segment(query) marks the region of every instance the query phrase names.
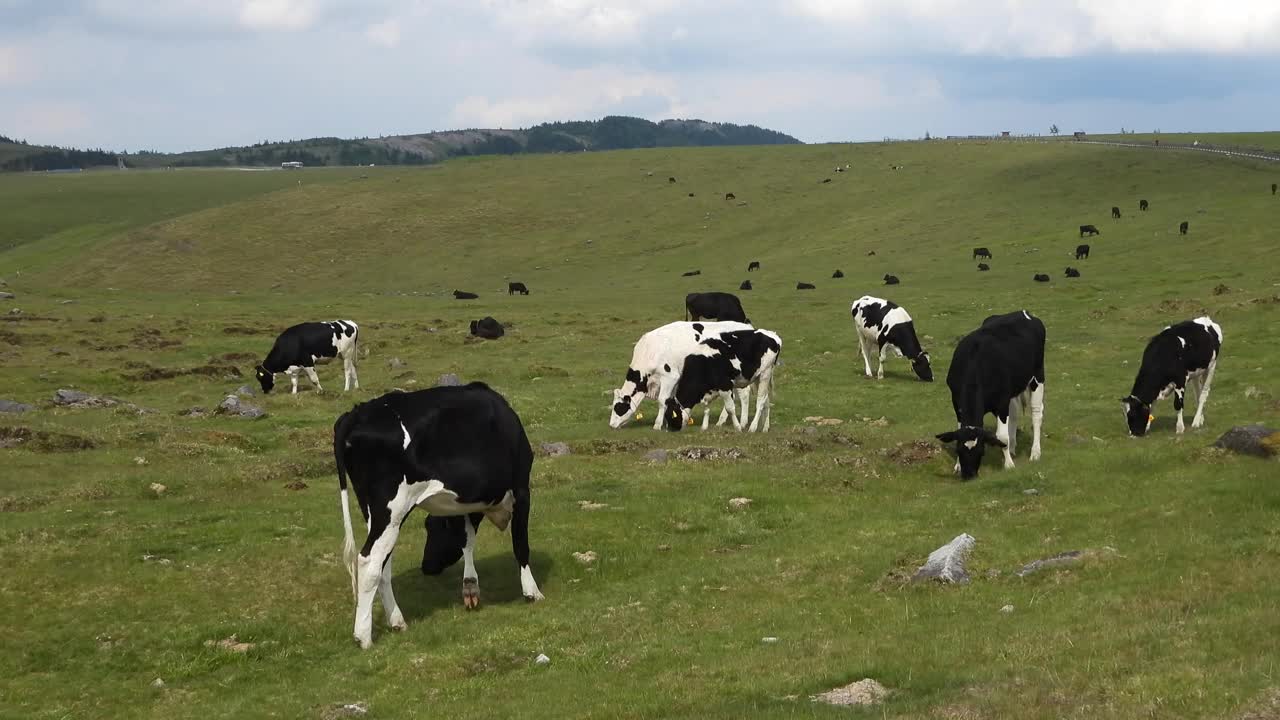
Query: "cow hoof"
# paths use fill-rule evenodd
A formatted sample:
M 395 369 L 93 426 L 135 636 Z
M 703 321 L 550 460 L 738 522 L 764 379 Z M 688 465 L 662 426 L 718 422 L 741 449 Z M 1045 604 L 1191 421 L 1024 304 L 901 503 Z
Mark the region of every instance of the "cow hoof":
M 1041 453 L 1039 449 L 1033 449 L 1030 455 L 1030 461 L 1037 461 L 1041 458 Z
M 463 578 L 463 595 L 464 607 L 469 610 L 478 608 L 480 603 L 478 582 L 478 578 Z
M 362 638 L 359 636 L 354 636 L 355 641 L 357 642 L 362 650 L 368 650 L 372 645 L 371 639 Z
M 1201 428 L 1204 424 L 1204 419 L 1199 417 L 1198 417 L 1193 420 L 1191 427 L 1193 428 Z
M 539 590 L 533 594 L 525 594 L 524 596 L 525 600 L 531 603 L 543 600 L 544 596 Z

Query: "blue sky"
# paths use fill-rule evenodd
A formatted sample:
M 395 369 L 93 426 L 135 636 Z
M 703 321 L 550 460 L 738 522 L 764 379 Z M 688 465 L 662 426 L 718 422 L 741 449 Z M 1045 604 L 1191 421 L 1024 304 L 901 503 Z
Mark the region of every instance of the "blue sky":
M 544 121 L 628 114 L 651 118 L 688 117 L 765 125 L 811 142 L 996 132 L 1045 132 L 1053 122 L 1064 130 L 1280 130 L 1280 2 L 1177 0 L 890 0 L 210 0 L 0 0 L 0 133 L 42 143 L 127 149 L 181 150 L 326 135 L 371 136 L 471 127 L 522 127 Z

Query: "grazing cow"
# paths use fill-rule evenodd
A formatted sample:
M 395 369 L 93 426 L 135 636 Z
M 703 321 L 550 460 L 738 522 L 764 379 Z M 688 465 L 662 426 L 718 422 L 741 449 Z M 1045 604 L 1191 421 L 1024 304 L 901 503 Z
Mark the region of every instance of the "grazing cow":
M 992 255 L 987 247 L 978 247 L 973 249 L 972 259 L 984 258 L 987 259 L 992 259 Z
M 796 286 L 796 290 L 811 290 L 816 289 L 816 286 L 810 283 L 798 282 Z
M 1182 221 L 1179 226 L 1179 231 L 1181 235 L 1186 235 L 1189 229 L 1189 225 L 1188 221 Z
M 1149 207 L 1149 202 L 1145 199 L 1141 199 L 1139 203 L 1139 207 L 1140 211 L 1148 211 Z
M 1080 237 L 1084 237 L 1086 235 L 1100 235 L 1100 232 L 1094 225 L 1091 224 L 1079 226 Z
M 914 371 L 920 380 L 932 383 L 933 377 L 929 357 L 918 340 L 912 319 L 905 309 L 890 301 L 870 296 L 864 296 L 850 306 L 863 360 L 866 377 L 873 377 L 871 368 L 872 346 L 878 351 L 879 363 L 875 378 L 884 379 L 883 362 L 887 353 L 891 351 L 910 360 Z
M 739 290 L 748 291 L 753 289 L 752 284 L 750 280 L 745 280 L 739 285 Z
M 756 413 L 749 426 L 749 432 L 768 432 L 770 425 L 770 401 L 774 368 L 782 348 L 781 338 L 769 330 L 743 329 L 716 333 L 708 333 L 684 359 L 673 392 L 664 403 L 663 417 L 666 430 L 679 431 L 689 421 L 692 408 L 716 393 L 731 398 L 734 389 L 745 395 L 753 384 L 757 389 Z M 734 416 L 735 429 L 741 430 L 747 427 L 747 418 L 750 414 L 749 400 L 744 399 L 742 419 Z M 707 417 L 705 413 L 702 427 L 706 427 Z
M 695 193 L 691 192 L 689 192 L 688 195 L 688 197 L 695 197 Z
M 1037 282 L 1050 282 L 1050 275 L 1038 273 L 1033 276 L 1033 280 Z
M 935 436 L 944 443 L 956 442 L 956 470 L 964 480 L 978 475 L 986 444 L 1003 448 L 1004 468 L 1014 468 L 1013 455 L 1016 451 L 1017 417 L 1029 408 L 1032 416 L 1033 436 L 1030 458 L 1034 462 L 1042 456 L 1040 444 L 1045 392 L 1044 355 L 1046 332 L 1042 321 L 1024 311 L 988 317 L 978 329 L 962 338 L 955 349 L 947 377 L 958 429 Z M 995 434 L 983 427 L 983 417 L 989 413 L 994 414 L 997 422 Z
M 488 339 L 496 339 L 501 337 L 505 334 L 505 330 L 503 326 L 491 316 L 487 316 L 479 321 L 474 320 L 470 322 L 470 335 Z
M 867 252 L 867 256 L 874 256 L 876 255 L 876 251 L 875 250 L 871 250 Z
M 668 178 L 668 180 L 669 184 L 673 184 L 677 182 L 676 177 L 672 176 Z
M 1071 267 L 1065 267 L 1065 277 L 1070 278 L 1077 278 L 1082 277 L 1078 269 Z
M 725 200 L 727 201 L 734 200 L 736 199 L 736 195 L 734 193 L 730 192 L 725 194 Z
M 1273 196 L 1277 194 L 1277 191 L 1278 187 L 1277 183 L 1272 183 L 1271 188 L 1271 193 Z
M 897 276 L 890 274 L 886 274 L 883 278 L 885 285 L 896 285 L 900 284 L 900 280 Z
M 474 293 L 465 291 L 454 290 L 453 293 L 454 298 L 458 300 L 465 300 L 476 299 L 480 296 Z
M 1075 251 L 1075 259 L 1079 260 L 1082 259 L 1088 259 L 1090 252 L 1090 245 L 1086 244 L 1079 244 Z
M 830 183 L 832 179 L 828 178 L 820 182 L 823 184 Z
M 700 270 L 692 270 L 694 271 L 689 271 L 682 273 L 682 277 L 688 277 L 697 276 L 701 274 Z
M 656 431 L 661 428 L 663 407 L 673 391 L 685 358 L 705 336 L 738 330 L 751 330 L 751 325 L 734 322 L 692 322 L 676 321 L 644 334 L 634 346 L 633 353 L 622 387 L 614 390 L 609 423 L 611 428 L 618 429 L 629 423 L 646 395 L 658 400 L 659 408 L 653 426 Z M 733 398 L 731 394 L 725 396 L 725 406 L 717 424 L 723 424 L 732 406 Z M 749 390 L 739 394 L 744 404 L 749 400 Z M 704 414 L 704 427 L 708 420 Z
M 1111 211 L 1111 215 L 1113 219 L 1121 219 L 1121 212 L 1119 206 L 1113 206 Z
M 750 261 L 747 270 L 749 272 L 760 269 L 761 266 L 759 261 Z
M 392 592 L 393 553 L 402 524 L 416 505 L 430 514 L 423 570 L 440 572 L 461 557 L 464 562 L 462 590 L 465 608 L 471 609 L 479 606 L 479 592 L 474 560 L 475 536 L 485 517 L 502 531 L 509 523 L 523 597 L 532 601 L 543 599 L 529 566 L 528 522 L 530 505 L 529 476 L 534 457 L 520 419 L 503 397 L 483 383 L 475 382 L 465 386 L 435 388 L 411 392 L 395 391 L 356 406 L 339 417 L 334 427 L 334 449 L 342 506 L 344 538 L 343 559 L 349 573 L 356 604 L 354 635 L 363 649 L 372 643 L 372 617 L 375 594 L 380 597 L 389 626 L 400 631 L 407 626 Z M 369 531 L 358 554 L 354 542 L 347 490 L 348 477 Z
M 524 295 L 528 295 L 530 290 L 521 282 L 511 282 L 509 284 L 508 291 L 509 295 L 518 293 Z
M 1155 402 L 1166 397 L 1170 392 L 1174 392 L 1174 406 L 1177 413 L 1176 433 L 1182 434 L 1185 429 L 1183 414 L 1185 388 L 1190 385 L 1198 403 L 1191 427 L 1198 428 L 1204 424 L 1205 404 L 1209 395 L 1223 338 L 1222 328 L 1206 316 L 1167 327 L 1148 342 L 1130 395 L 1122 400 L 1130 436 L 1139 437 L 1145 435 L 1154 419 L 1150 411 Z
M 690 293 L 686 295 L 686 320 L 695 321 L 706 319 L 718 321 L 731 321 L 749 324 L 739 299 L 730 293 L 718 292 L 707 292 L 703 293 Z
M 344 364 L 344 391 L 360 388 L 356 370 L 358 324 L 348 320 L 335 321 L 302 323 L 288 328 L 279 335 L 263 362 L 255 367 L 255 373 L 264 393 L 269 393 L 274 388 L 274 373 L 286 373 L 290 377 L 293 395 L 297 393 L 299 372 L 305 372 L 317 391 L 322 389 L 314 367 L 317 359 L 341 356 Z
M 832 275 L 832 279 L 838 279 L 846 277 L 841 270 L 837 269 Z
M 977 269 L 984 272 L 990 270 L 990 266 L 985 263 L 978 263 Z

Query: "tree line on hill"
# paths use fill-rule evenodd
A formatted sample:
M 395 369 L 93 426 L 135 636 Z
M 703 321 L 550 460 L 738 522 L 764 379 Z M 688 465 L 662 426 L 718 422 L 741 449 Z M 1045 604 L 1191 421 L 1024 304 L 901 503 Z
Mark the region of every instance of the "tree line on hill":
M 99 149 L 82 150 L 73 148 L 61 148 L 30 145 L 26 140 L 15 139 L 0 133 L 0 144 L 19 146 L 26 150 L 7 160 L 0 162 L 0 171 L 37 171 L 75 169 L 99 166 L 114 166 L 117 162 L 116 154 Z

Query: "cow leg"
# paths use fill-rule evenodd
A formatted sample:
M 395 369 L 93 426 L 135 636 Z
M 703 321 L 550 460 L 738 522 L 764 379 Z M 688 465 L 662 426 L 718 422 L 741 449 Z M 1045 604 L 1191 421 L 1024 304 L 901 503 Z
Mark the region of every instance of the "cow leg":
M 353 355 L 354 352 L 343 356 L 344 366 L 344 392 L 351 390 L 353 384 L 355 389 L 359 389 L 359 383 L 356 371 L 356 367 Z
M 1019 415 L 1021 414 L 1023 397 L 1019 396 L 1014 398 L 1010 401 L 1009 407 L 1008 418 L 1006 423 L 1008 438 L 1007 443 L 1008 451 L 1011 456 L 1016 456 L 1017 430 Z
M 1044 406 L 1045 386 L 1043 382 L 1037 382 L 1036 389 L 1031 391 L 1029 404 L 1031 413 L 1033 434 L 1030 456 L 1030 461 L 1039 461 L 1041 454 L 1041 431 L 1044 413 Z
M 317 391 L 322 391 L 322 388 L 318 379 L 318 376 L 314 367 L 306 367 L 304 369 L 307 374 L 310 381 L 315 387 Z
M 1185 426 L 1183 414 L 1185 394 L 1185 379 L 1177 384 L 1174 390 L 1174 406 L 1177 414 L 1176 427 L 1176 434 L 1182 434 L 1185 430 Z
M 703 417 L 701 427 L 701 431 L 706 431 L 709 427 L 711 408 L 711 402 L 718 396 L 714 395 L 710 395 L 703 399 Z
M 768 432 L 770 423 L 769 414 L 772 374 L 772 369 L 762 371 L 757 381 L 758 388 L 755 415 L 749 427 L 749 432 L 756 432 L 758 428 L 763 432 Z
M 298 377 L 296 369 L 290 369 L 285 371 L 290 378 L 292 387 L 291 394 L 297 394 L 298 388 Z
M 655 430 L 661 430 L 664 416 L 666 409 L 666 401 L 670 398 L 674 391 L 675 382 L 671 380 L 668 376 L 663 374 L 658 381 L 659 387 L 657 401 L 658 407 L 655 413 L 655 418 L 653 428 Z
M 738 391 L 738 406 L 741 410 L 741 414 L 736 416 L 735 421 L 735 428 L 740 431 L 746 428 L 751 414 L 751 385 L 748 385 Z
M 1003 417 L 997 414 L 996 418 L 997 422 L 995 434 L 998 440 L 1006 445 L 1003 449 L 1004 465 L 1004 469 L 1013 469 L 1015 466 L 1010 448 L 1010 437 L 1008 421 L 1009 419 L 1007 414 Z
M 885 356 L 890 351 L 890 345 L 887 343 L 880 345 L 878 360 L 877 379 L 883 379 L 884 375 L 883 368 Z
M 515 493 L 511 528 L 513 552 L 515 556 L 519 570 L 522 593 L 525 598 L 530 601 L 536 601 L 544 599 L 533 576 L 529 564 L 528 522 L 530 507 L 530 498 L 527 486 Z
M 357 603 L 354 627 L 354 636 L 362 648 L 367 649 L 372 644 L 372 618 L 374 597 L 382 587 L 384 572 L 387 576 L 383 607 L 390 613 L 395 604 L 392 596 L 392 607 L 387 607 L 385 600 L 390 594 L 391 572 L 388 561 L 397 540 L 401 523 L 409 508 L 401 508 L 393 501 L 383 507 L 387 509 L 371 508 L 369 520 L 369 533 L 357 560 Z M 388 618 L 394 628 L 397 620 L 400 626 L 404 626 L 404 620 L 402 615 Z
M 1200 387 L 1197 400 L 1197 409 L 1192 424 L 1192 428 L 1199 428 L 1203 426 L 1205 405 L 1210 392 L 1212 380 L 1216 369 L 1216 359 L 1211 361 L 1205 374 L 1200 381 Z
M 868 343 L 864 335 L 863 335 L 860 330 L 856 331 L 858 338 L 860 351 L 864 361 L 864 368 L 865 376 L 869 378 L 873 377 L 870 361 L 871 359 L 870 351 L 868 347 Z
M 463 585 L 463 601 L 466 609 L 474 609 L 479 607 L 479 592 L 478 577 L 474 563 L 474 552 L 477 528 L 484 515 L 474 514 L 463 518 L 466 536 L 466 542 L 463 549 L 464 568 L 462 581 Z
M 392 587 L 394 549 L 387 556 L 381 571 L 379 587 L 379 594 L 384 610 L 384 614 L 391 629 L 401 631 L 407 629 L 407 624 L 395 599 Z

